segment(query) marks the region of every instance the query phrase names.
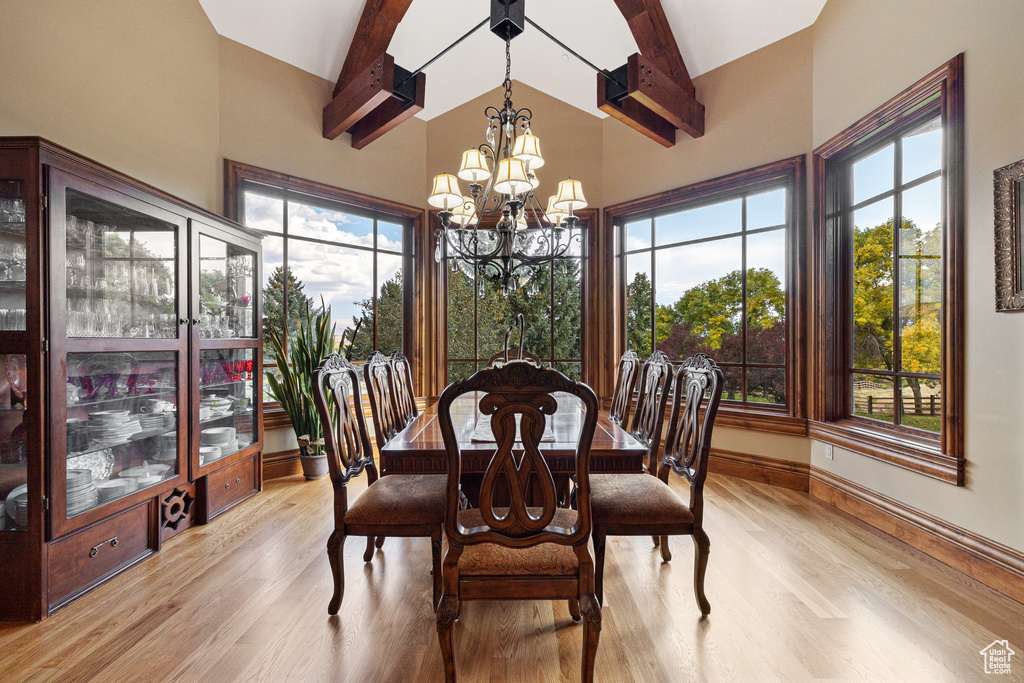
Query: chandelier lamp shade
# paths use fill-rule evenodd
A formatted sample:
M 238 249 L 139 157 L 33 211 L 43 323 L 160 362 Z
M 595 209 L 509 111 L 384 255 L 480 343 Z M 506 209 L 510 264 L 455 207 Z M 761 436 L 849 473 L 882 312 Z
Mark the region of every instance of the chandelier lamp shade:
M 531 130 L 532 112 L 525 108 L 515 109 L 512 100 L 510 41 L 518 32 L 500 19 L 510 6 L 501 0 L 492 0 L 492 30 L 505 40 L 506 62 L 503 103 L 500 109 L 489 105 L 484 112 L 486 120 L 485 142 L 464 152 L 457 174 L 441 173 L 434 177 L 428 204 L 439 209 L 440 226 L 435 229 L 435 261 L 447 260 L 453 272 L 461 270 L 470 278 L 490 277 L 499 280 L 506 294 L 526 285 L 531 294 L 539 290 L 536 276 L 542 267 L 554 268 L 558 259 L 574 255 L 571 250 L 582 245 L 582 238 L 575 213 L 587 206 L 581 181 L 570 179 L 559 182 L 557 193 L 549 198 L 547 206 L 543 206 L 535 193 L 541 185 L 536 171 L 545 165 L 540 139 Z M 467 183 L 468 194 L 464 195 L 459 185 L 459 179 Z M 481 280 L 479 290 L 485 292 Z

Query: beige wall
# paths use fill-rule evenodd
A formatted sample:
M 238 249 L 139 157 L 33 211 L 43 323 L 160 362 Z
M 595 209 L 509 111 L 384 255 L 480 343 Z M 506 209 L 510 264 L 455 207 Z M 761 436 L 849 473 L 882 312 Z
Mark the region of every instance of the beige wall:
M 101 2 L 0 0 L 0 135 L 39 135 L 209 209 L 219 208 L 219 159 L 218 36 L 198 2 L 139 2 L 135 0 L 105 0 Z
M 413 118 L 361 150 L 354 150 L 348 133 L 332 141 L 322 137 L 322 109 L 331 98 L 334 84 L 224 37 L 220 39 L 220 156 L 414 206 L 426 206 L 426 122 Z
M 520 82 L 514 80 L 512 100 L 517 108 L 529 108 L 533 115 L 532 132 L 540 138 L 545 165 L 537 171 L 541 184 L 538 193 L 546 206 L 548 197 L 557 191 L 558 182 L 571 176 L 583 182 L 585 195 L 591 207 L 603 207 L 602 184 L 602 122 L 600 118 L 584 112 Z M 457 173 L 463 152 L 484 142 L 486 131 L 485 107 L 500 107 L 503 101 L 503 89 L 499 87 L 427 122 L 427 167 L 423 185 L 425 193 L 433 176 L 442 172 Z M 468 194 L 466 183 L 460 180 L 463 191 Z
M 677 131 L 676 146 L 666 148 L 612 118 L 604 119 L 604 205 L 611 205 L 809 152 L 811 147 L 812 89 L 811 29 L 807 29 L 693 79 L 698 98 L 705 106 L 706 134 L 698 139 Z
M 814 145 L 822 143 L 960 52 L 965 52 L 967 321 L 966 360 L 966 433 L 967 485 L 959 489 L 837 448 L 834 461 L 825 460 L 823 443 L 813 445 L 812 463 L 882 493 L 1019 550 L 1024 550 L 1024 356 L 1024 316 L 994 312 L 993 207 L 992 170 L 1024 158 L 1024 73 L 1019 59 L 1024 42 L 1024 4 L 1017 0 L 966 2 L 959 0 L 891 0 L 882 7 L 872 0 L 829 0 L 814 28 Z

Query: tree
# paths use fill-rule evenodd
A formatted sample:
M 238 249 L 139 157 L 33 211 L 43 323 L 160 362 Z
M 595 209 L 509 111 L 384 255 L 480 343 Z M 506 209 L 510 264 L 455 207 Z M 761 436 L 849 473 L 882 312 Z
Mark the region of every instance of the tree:
M 500 281 L 483 273 L 474 278 L 460 270 L 448 274 L 448 358 L 453 359 L 486 360 L 504 350 L 505 334 L 519 313 L 523 314 L 526 326 L 524 349 L 543 358 L 579 358 L 581 345 L 582 294 L 581 263 L 578 259 L 565 259 L 556 262 L 553 278 L 550 266 L 540 267 L 528 283 L 507 294 L 502 289 Z M 453 363 L 449 369 L 449 380 L 467 376 L 472 370 L 468 363 L 464 367 Z M 574 366 L 561 368 L 571 375 L 578 372 Z M 518 339 L 514 335 L 509 341 L 510 346 L 518 345 Z M 555 302 L 554 311 L 551 306 L 553 293 Z
M 273 331 L 281 335 L 285 327 L 285 284 L 287 283 L 288 322 L 287 327 L 289 335 L 294 335 L 298 329 L 297 318 L 304 317 L 307 309 L 315 313 L 319 308 L 314 304 L 314 300 L 305 294 L 303 283 L 296 278 L 293 272 L 289 269 L 286 276 L 283 266 L 278 266 L 271 275 L 264 290 L 263 326 L 265 338 Z
M 651 282 L 646 273 L 638 272 L 634 277 L 633 281 L 627 285 L 626 294 L 626 315 L 627 347 L 635 350 L 639 356 L 644 357 L 651 353 L 651 309 L 653 293 Z
M 901 260 L 899 274 L 894 267 L 895 220 L 889 219 L 885 223 L 869 228 L 856 227 L 854 236 L 854 367 L 859 368 L 894 370 L 896 366 L 894 355 L 894 288 L 897 275 L 899 280 L 900 367 L 903 371 L 926 374 L 938 374 L 941 370 L 941 284 L 942 280 L 941 243 L 942 235 L 941 224 L 930 230 L 922 230 L 912 221 L 903 219 L 899 233 Z M 904 380 L 913 394 L 915 413 L 923 413 L 923 399 L 920 378 L 908 377 Z
M 854 237 L 853 335 L 853 364 L 854 368 L 893 370 L 893 254 L 894 222 L 890 218 L 886 223 L 870 228 L 855 228 Z
M 377 345 L 374 344 L 374 299 L 368 298 L 354 303 L 359 306 L 360 312 L 353 320 L 353 325 L 342 332 L 342 344 L 347 358 L 359 361 L 366 360 L 375 349 L 387 353 L 396 350 L 402 350 L 404 294 L 401 271 L 397 271 L 393 277 L 382 284 L 376 304 Z

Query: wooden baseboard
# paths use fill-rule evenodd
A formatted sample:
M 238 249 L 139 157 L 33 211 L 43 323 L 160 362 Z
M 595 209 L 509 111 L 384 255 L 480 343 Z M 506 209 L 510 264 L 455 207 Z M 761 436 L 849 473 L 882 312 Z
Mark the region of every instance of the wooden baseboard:
M 1024 603 L 1024 553 L 986 538 L 881 494 L 869 490 L 855 483 L 819 468 L 812 468 L 810 472 L 809 492 L 811 496 L 836 507 L 1019 602 Z
M 709 472 L 765 483 L 773 486 L 807 492 L 808 488 L 810 465 L 763 456 L 746 454 L 722 449 L 712 448 L 708 465 Z
M 302 472 L 298 449 L 293 449 L 289 450 L 265 454 L 263 460 L 263 477 L 264 481 L 298 474 Z

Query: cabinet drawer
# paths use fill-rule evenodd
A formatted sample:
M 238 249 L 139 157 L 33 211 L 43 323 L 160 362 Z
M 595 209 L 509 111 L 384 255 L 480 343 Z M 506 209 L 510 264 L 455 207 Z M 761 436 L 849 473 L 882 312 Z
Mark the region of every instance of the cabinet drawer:
M 110 577 L 122 569 L 153 553 L 156 548 L 156 539 L 151 537 L 151 525 L 152 501 L 148 501 L 53 543 L 48 550 L 49 579 L 48 584 L 48 594 L 51 611 L 97 583 Z
M 242 500 L 256 493 L 257 489 L 256 478 L 256 458 L 249 458 L 219 471 L 207 475 L 207 504 L 208 518 L 212 518 L 228 509 Z

